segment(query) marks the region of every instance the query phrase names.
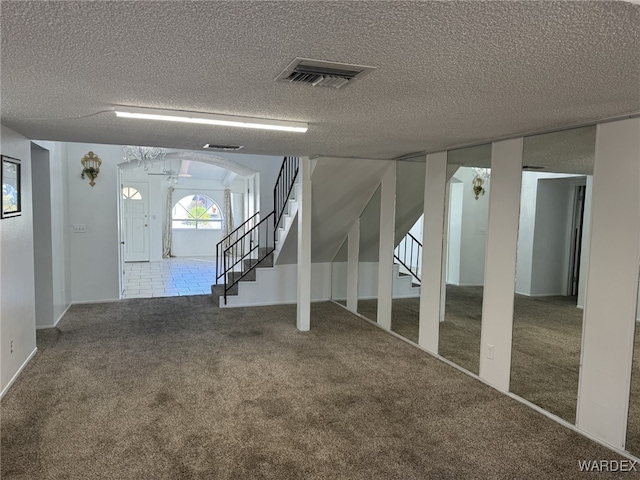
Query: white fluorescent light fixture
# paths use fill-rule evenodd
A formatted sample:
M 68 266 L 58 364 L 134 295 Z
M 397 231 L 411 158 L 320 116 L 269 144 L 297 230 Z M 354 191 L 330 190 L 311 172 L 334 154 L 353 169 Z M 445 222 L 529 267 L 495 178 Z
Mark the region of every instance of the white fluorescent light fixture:
M 126 118 L 142 119 L 211 125 L 247 128 L 272 130 L 303 133 L 307 131 L 308 127 L 308 123 L 280 120 L 262 119 L 258 118 L 202 113 L 160 109 L 117 106 L 115 109 L 116 116 Z

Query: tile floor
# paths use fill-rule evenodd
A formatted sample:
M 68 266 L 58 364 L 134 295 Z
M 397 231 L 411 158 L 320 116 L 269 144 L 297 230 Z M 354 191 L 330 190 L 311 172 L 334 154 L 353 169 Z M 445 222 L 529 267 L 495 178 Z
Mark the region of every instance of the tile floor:
M 125 270 L 123 282 L 124 288 L 123 298 L 143 298 L 211 294 L 211 285 L 215 283 L 215 257 L 175 257 L 177 258 L 164 259 L 159 262 L 135 262 L 125 263 Z

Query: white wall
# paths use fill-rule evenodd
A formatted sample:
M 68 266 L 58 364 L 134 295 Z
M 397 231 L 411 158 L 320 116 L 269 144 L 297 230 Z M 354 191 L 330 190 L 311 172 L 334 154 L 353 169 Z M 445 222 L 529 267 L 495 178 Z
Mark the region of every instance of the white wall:
M 32 197 L 30 143 L 26 138 L 1 125 L 0 136 L 0 151 L 4 154 L 21 160 L 22 216 L 0 220 L 0 387 L 3 395 L 36 349 L 35 318 L 34 262 L 33 251 Z M 10 349 L 13 341 L 13 353 Z
M 566 295 L 569 255 L 568 247 L 571 224 L 572 204 L 571 187 L 581 176 L 551 173 L 523 172 L 522 184 L 518 241 L 516 280 L 516 293 L 533 296 L 556 295 Z
M 114 300 L 119 298 L 119 267 L 118 256 L 120 241 L 118 234 L 118 213 L 117 209 L 120 192 L 118 181 L 118 165 L 121 161 L 122 151 L 120 146 L 95 144 L 67 143 L 67 154 L 69 194 L 69 221 L 71 225 L 86 225 L 86 233 L 70 233 L 72 302 L 81 302 Z M 89 186 L 89 180 L 80 178 L 82 167 L 80 161 L 89 151 L 93 151 L 103 162 L 94 187 Z
M 484 281 L 484 274 L 487 227 L 490 189 L 490 185 L 485 185 L 486 193 L 476 200 L 472 187 L 472 181 L 475 175 L 472 168 L 466 167 L 460 167 L 451 180 L 451 187 L 448 236 L 449 240 L 448 257 L 448 273 L 447 282 L 462 285 L 482 285 Z
M 593 175 L 588 175 L 586 178 L 585 205 L 584 210 L 582 243 L 581 252 L 579 282 L 577 306 L 583 309 L 586 295 L 586 287 L 588 275 L 589 262 L 588 261 L 590 249 L 591 223 L 591 209 L 592 199 L 593 179 Z
M 51 226 L 51 244 L 53 291 L 53 314 L 52 321 L 42 324 L 38 322 L 37 327 L 50 327 L 57 323 L 71 303 L 72 288 L 71 283 L 71 271 L 70 264 L 71 258 L 69 210 L 69 165 L 67 159 L 67 144 L 58 142 L 34 141 L 32 142 L 49 151 L 50 183 L 50 190 L 51 206 L 50 210 Z
M 33 226 L 33 250 L 35 271 L 34 272 L 36 326 L 54 324 L 53 302 L 52 241 L 52 212 L 51 203 L 50 156 L 48 151 L 32 143 L 31 148 L 32 178 Z
M 464 185 L 458 181 L 453 179 L 449 185 L 449 200 L 448 204 L 449 210 L 448 214 L 447 243 L 447 247 L 446 282 L 451 284 L 460 285 L 460 260 L 463 204 L 462 206 L 463 192 Z
M 357 291 L 358 299 L 374 299 L 378 298 L 378 286 L 379 266 L 379 262 L 366 262 L 360 261 L 358 265 L 358 282 Z
M 297 265 L 293 264 L 279 265 L 272 268 L 256 268 L 256 281 L 243 282 L 239 283 L 240 294 L 236 296 L 232 295 L 228 297 L 226 308 L 236 307 L 283 304 L 295 304 L 297 300 Z M 331 299 L 331 263 L 311 263 L 311 301 L 326 301 Z M 220 297 L 220 307 L 225 307 L 223 297 Z
M 536 201 L 536 214 L 534 237 L 534 246 L 532 258 L 531 289 L 530 294 L 534 296 L 559 295 L 565 295 L 567 291 L 570 251 L 572 211 L 573 204 L 572 191 L 572 185 L 574 181 L 570 178 L 561 178 L 557 179 L 539 179 L 538 184 L 538 193 Z
M 346 261 L 341 262 L 337 261 L 332 262 L 331 291 L 331 300 L 337 300 L 346 301 L 347 297 L 347 285 L 348 265 Z
M 245 154 L 221 153 L 216 153 L 217 156 L 226 158 L 246 166 L 254 170 L 259 173 L 259 210 L 263 217 L 273 210 L 273 194 L 275 185 L 284 157 L 278 156 L 255 155 Z

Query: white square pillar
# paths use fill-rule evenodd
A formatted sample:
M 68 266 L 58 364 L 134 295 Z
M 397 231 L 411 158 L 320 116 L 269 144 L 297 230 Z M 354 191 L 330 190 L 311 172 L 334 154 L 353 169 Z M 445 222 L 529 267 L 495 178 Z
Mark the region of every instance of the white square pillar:
M 418 344 L 433 354 L 437 354 L 439 337 L 442 270 L 445 198 L 447 166 L 447 151 L 433 154 L 427 154 L 426 161 L 425 188 L 424 193 L 423 244 L 422 255 L 420 308 L 419 317 L 419 337 Z
M 347 309 L 353 313 L 357 313 L 358 297 L 359 254 L 359 233 L 360 221 L 358 217 L 354 223 L 348 233 L 348 251 L 347 274 Z
M 640 254 L 640 117 L 598 125 L 597 129 L 591 212 L 590 254 L 583 325 L 583 339 L 577 415 L 577 427 L 617 448 L 624 448 L 625 444 L 637 301 Z
M 493 143 L 492 148 L 491 173 L 491 183 L 489 203 L 489 216 L 487 232 L 486 260 L 483 299 L 479 377 L 498 389 L 506 392 L 509 390 L 515 285 L 516 257 L 519 221 L 522 173 L 523 137 Z
M 311 215 L 312 211 L 311 206 L 312 195 L 311 172 L 311 160 L 307 157 L 301 157 L 299 166 L 300 186 L 301 195 L 298 201 L 298 211 L 297 215 L 298 231 L 298 248 L 297 281 L 298 288 L 297 293 L 297 328 L 301 331 L 308 331 L 310 327 L 311 278 Z
M 395 207 L 396 185 L 396 162 L 392 162 L 382 178 L 381 193 L 381 200 L 378 267 L 378 288 L 377 321 L 384 329 L 391 330 L 391 324 L 393 280 L 393 256 L 395 236 Z

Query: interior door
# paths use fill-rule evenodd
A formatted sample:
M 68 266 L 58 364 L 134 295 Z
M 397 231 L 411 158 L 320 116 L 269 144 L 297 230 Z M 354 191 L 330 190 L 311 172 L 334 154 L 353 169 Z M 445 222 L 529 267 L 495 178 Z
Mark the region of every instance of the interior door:
M 149 261 L 150 257 L 149 246 L 149 225 L 148 184 L 143 182 L 128 182 L 123 183 L 122 194 L 124 246 L 124 262 L 138 262 Z

